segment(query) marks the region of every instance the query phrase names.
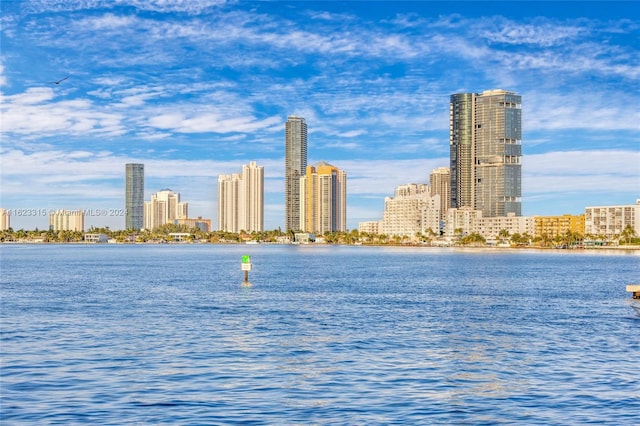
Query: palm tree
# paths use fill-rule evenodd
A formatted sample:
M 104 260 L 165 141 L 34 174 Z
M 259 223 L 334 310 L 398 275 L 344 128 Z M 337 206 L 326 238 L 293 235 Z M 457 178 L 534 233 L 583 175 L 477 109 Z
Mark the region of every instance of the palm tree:
M 624 242 L 628 244 L 631 243 L 632 239 L 636 237 L 636 232 L 634 228 L 629 224 L 627 224 L 623 230 L 621 234 L 621 238 Z
M 465 245 L 468 244 L 477 244 L 477 245 L 486 243 L 486 239 L 481 235 L 477 233 L 472 233 L 462 238 L 460 242 Z
M 508 230 L 506 229 L 501 229 L 499 232 L 498 236 L 499 236 L 501 243 L 505 243 L 509 238 L 510 234 Z

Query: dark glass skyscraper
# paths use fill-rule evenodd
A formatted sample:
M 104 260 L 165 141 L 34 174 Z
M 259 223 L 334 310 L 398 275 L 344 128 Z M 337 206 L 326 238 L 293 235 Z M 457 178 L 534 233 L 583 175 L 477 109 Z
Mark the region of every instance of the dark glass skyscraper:
M 473 115 L 475 94 L 453 94 L 450 101 L 450 177 L 451 181 L 450 192 L 451 196 L 450 203 L 451 208 L 474 207 L 473 186 Z
M 125 172 L 126 174 L 125 184 L 126 188 L 125 203 L 126 212 L 125 219 L 125 225 L 126 229 L 132 229 L 139 230 L 143 228 L 144 224 L 144 164 L 134 163 L 127 163 Z
M 469 93 L 452 95 L 450 103 L 450 159 L 451 181 L 451 208 L 470 207 L 477 210 L 481 210 L 484 217 L 498 217 L 513 213 L 517 216 L 521 215 L 521 196 L 522 122 L 521 97 L 513 92 L 501 90 L 489 90 L 479 94 Z
M 305 175 L 307 166 L 307 125 L 304 118 L 296 116 L 289 116 L 286 123 L 285 130 L 285 227 L 287 231 L 292 230 L 296 231 L 301 229 L 300 178 Z

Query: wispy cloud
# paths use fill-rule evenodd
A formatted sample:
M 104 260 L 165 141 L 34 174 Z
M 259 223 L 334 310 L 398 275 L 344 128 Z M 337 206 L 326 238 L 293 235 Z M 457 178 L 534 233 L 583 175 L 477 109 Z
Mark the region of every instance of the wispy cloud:
M 511 20 L 498 17 L 491 24 L 492 28 L 479 28 L 478 30 L 485 39 L 491 42 L 511 44 L 519 44 L 534 45 L 544 47 L 549 47 L 573 40 L 582 36 L 591 34 L 588 22 L 584 21 L 579 25 L 571 24 L 559 25 L 546 19 L 536 19 L 533 23 L 525 24 Z
M 550 153 L 528 155 L 523 166 L 523 186 L 525 191 L 530 194 L 551 193 L 561 194 L 568 191 L 591 192 L 616 192 L 624 188 L 640 197 L 640 151 L 606 150 L 596 150 L 594 151 L 558 151 Z
M 258 120 L 250 116 L 225 119 L 215 114 L 204 114 L 188 117 L 178 113 L 154 117 L 149 120 L 149 125 L 161 129 L 169 129 L 177 132 L 186 133 L 221 133 L 240 132 L 247 133 L 266 128 L 283 120 L 279 117 L 273 117 L 262 120 Z
M 610 99 L 611 95 L 603 92 L 580 90 L 572 90 L 561 93 L 550 93 L 533 89 L 529 92 L 523 94 L 523 103 L 525 103 L 523 118 L 525 128 L 534 130 L 545 129 L 553 130 L 560 129 L 579 129 L 609 131 L 640 131 L 640 109 L 633 106 L 637 97 L 632 93 L 619 93 L 614 101 Z
M 190 14 L 198 14 L 204 12 L 213 8 L 220 7 L 232 2 L 228 0 L 201 0 L 197 1 L 185 0 L 174 0 L 170 1 L 164 0 L 130 0 L 124 3 L 130 4 L 141 10 L 146 10 L 163 13 L 174 12 L 178 12 Z
M 108 137 L 124 134 L 123 118 L 121 115 L 101 110 L 86 99 L 56 100 L 56 96 L 53 90 L 48 88 L 35 88 L 18 95 L 4 96 L 0 99 L 0 109 L 3 118 L 2 133 L 25 135 L 29 137 L 43 137 L 57 135 L 61 132 L 70 135 L 78 135 L 93 134 Z

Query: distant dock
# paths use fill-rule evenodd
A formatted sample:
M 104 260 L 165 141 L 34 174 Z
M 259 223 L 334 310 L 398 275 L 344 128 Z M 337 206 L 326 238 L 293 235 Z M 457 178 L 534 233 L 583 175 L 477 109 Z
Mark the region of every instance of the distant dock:
M 632 297 L 635 299 L 640 299 L 640 284 L 635 284 L 633 285 L 627 285 L 626 287 L 626 291 L 632 293 Z

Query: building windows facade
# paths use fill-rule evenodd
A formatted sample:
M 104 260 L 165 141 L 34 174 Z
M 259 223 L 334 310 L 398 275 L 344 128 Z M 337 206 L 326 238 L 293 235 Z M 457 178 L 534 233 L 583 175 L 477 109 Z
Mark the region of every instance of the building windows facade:
M 504 90 L 491 90 L 476 94 L 452 94 L 450 102 L 450 159 L 451 181 L 451 208 L 471 207 L 482 212 L 484 217 L 501 217 L 511 213 L 521 216 L 521 145 L 522 133 L 521 96 Z
M 126 229 L 142 230 L 144 224 L 144 164 L 134 163 L 128 163 L 125 167 L 125 225 Z
M 289 116 L 285 126 L 285 226 L 286 230 L 300 230 L 301 203 L 300 192 L 300 179 L 306 173 L 307 165 L 307 125 L 304 118 L 296 116 Z

